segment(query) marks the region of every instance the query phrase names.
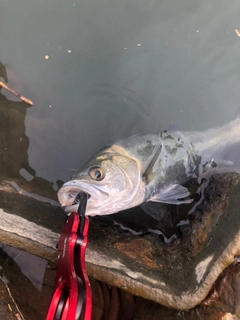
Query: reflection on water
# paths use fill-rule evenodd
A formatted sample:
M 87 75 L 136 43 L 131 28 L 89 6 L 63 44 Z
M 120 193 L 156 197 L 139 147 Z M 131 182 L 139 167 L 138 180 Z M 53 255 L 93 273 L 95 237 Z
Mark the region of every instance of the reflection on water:
M 1 161 L 0 172 L 0 176 L 2 179 L 7 177 L 15 179 L 20 177 L 19 169 L 23 168 L 29 172 L 30 174 L 35 175 L 35 171 L 29 166 L 27 152 L 29 144 L 29 140 L 25 133 L 25 127 L 24 123 L 27 109 L 28 105 L 22 102 L 18 102 L 10 101 L 2 94 L 0 94 L 0 142 L 1 146 L 0 153 Z
M 1 161 L 0 172 L 0 178 L 3 179 L 8 177 L 13 179 L 19 178 L 19 171 L 22 167 L 29 171 L 29 173 L 35 174 L 34 170 L 29 166 L 28 161 L 28 157 L 27 152 L 29 144 L 29 140 L 25 133 L 25 127 L 24 123 L 28 106 L 26 103 L 20 102 L 9 101 L 4 95 L 0 93 L 0 157 Z M 8 79 L 6 69 L 4 65 L 0 61 L 0 76 L 8 83 Z M 1 92 L 1 86 L 0 89 Z

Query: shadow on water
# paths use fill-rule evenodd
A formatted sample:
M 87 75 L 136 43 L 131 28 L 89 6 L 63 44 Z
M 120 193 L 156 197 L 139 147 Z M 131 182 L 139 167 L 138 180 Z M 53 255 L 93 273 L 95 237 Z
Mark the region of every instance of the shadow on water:
M 20 101 L 12 101 L 5 96 L 6 90 L 0 87 L 0 165 L 0 180 L 15 181 L 17 184 L 28 192 L 35 193 L 53 198 L 56 197 L 55 192 L 52 187 L 52 183 L 42 178 L 36 176 L 36 172 L 29 164 L 28 156 L 29 140 L 25 132 L 25 119 L 27 110 L 30 106 L 24 102 Z M 4 65 L 0 61 L 0 78 L 2 77 L 6 83 L 8 82 L 7 71 Z

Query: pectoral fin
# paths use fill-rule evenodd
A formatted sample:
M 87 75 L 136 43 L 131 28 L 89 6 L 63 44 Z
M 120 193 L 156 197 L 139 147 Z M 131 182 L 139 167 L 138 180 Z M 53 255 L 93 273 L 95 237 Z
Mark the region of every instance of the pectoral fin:
M 156 150 L 154 155 L 148 166 L 148 167 L 143 175 L 146 179 L 149 183 L 149 181 L 153 181 L 155 180 L 157 175 L 156 176 L 156 171 L 159 170 L 159 166 L 155 164 L 157 163 L 158 165 L 161 152 L 162 148 L 162 144 L 160 144 L 160 145 L 156 147 Z
M 149 201 L 161 202 L 171 204 L 177 204 L 175 205 L 190 203 L 194 200 L 192 199 L 186 198 L 191 195 L 188 189 L 185 187 L 178 184 L 174 184 L 170 186 L 163 189 L 158 193 L 148 200 Z
M 157 220 L 162 220 L 164 215 L 169 214 L 168 207 L 167 209 L 166 204 L 153 202 L 146 202 L 142 204 L 141 207 L 146 213 L 152 217 Z

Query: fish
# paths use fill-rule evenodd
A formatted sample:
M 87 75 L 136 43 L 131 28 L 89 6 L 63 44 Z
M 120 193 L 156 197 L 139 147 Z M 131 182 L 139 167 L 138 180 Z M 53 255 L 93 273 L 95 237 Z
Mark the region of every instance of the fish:
M 82 191 L 88 194 L 86 215 L 91 216 L 112 214 L 123 210 L 142 205 L 143 210 L 155 217 L 157 212 L 151 212 L 151 206 L 147 207 L 146 203 L 183 204 L 193 203 L 193 196 L 187 186 L 190 179 L 195 179 L 199 185 L 197 192 L 203 194 L 203 190 L 207 185 L 210 178 L 213 174 L 232 172 L 240 173 L 240 116 L 227 124 L 217 128 L 200 131 L 163 131 L 156 133 L 148 133 L 138 134 L 118 141 L 102 148 L 92 156 L 80 170 L 73 174 L 69 181 L 65 182 L 58 192 L 58 199 L 65 213 L 76 211 L 79 205 L 78 193 Z

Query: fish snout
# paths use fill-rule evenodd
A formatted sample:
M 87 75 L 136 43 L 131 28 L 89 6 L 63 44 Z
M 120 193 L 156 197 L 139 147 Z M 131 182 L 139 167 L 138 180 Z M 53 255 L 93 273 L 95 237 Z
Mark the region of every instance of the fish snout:
M 67 212 L 76 211 L 80 202 L 80 198 L 79 193 L 81 192 L 85 192 L 88 196 L 88 200 L 92 195 L 92 191 L 89 185 L 85 185 L 85 183 L 81 182 L 81 183 L 77 180 L 72 180 L 63 184 L 63 186 L 59 189 L 58 194 L 58 199 L 64 211 Z
M 81 190 L 77 190 L 79 191 L 71 192 L 73 191 L 67 192 L 59 192 L 58 194 L 58 198 L 62 208 L 65 213 L 68 213 L 79 210 L 78 209 L 78 207 L 80 203 L 80 194 Z M 88 193 L 88 198 L 89 200 L 90 196 Z

